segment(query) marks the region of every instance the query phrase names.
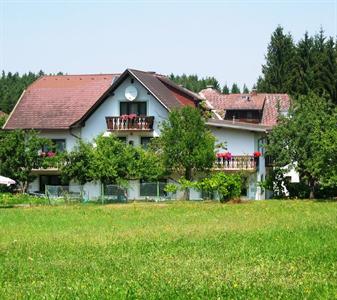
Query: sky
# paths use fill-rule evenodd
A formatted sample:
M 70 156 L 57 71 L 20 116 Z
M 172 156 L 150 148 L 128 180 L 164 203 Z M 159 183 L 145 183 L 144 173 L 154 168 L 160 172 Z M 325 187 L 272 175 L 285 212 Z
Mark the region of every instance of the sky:
M 214 1 L 167 0 L 163 1 L 77 1 L 73 0 L 65 1 L 18 1 L 0 0 L 0 70 L 23 73 L 30 71 L 36 72 L 42 70 L 48 73 L 55 73 L 59 71 L 70 74 L 123 72 L 127 67 L 165 74 L 196 74 L 200 76 L 214 76 L 223 84 L 237 82 L 241 87 L 245 82 L 250 89 L 260 74 L 270 37 L 275 28 L 280 25 L 298 41 L 306 31 L 313 35 L 322 27 L 328 36 L 337 36 L 337 0 L 321 1 L 247 1 Z

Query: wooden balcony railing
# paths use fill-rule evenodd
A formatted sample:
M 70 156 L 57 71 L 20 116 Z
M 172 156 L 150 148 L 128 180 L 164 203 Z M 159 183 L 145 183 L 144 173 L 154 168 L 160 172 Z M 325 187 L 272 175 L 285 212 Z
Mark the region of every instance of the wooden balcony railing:
M 232 157 L 228 159 L 223 157 L 217 158 L 214 166 L 215 169 L 231 170 L 233 171 L 240 170 L 255 170 L 257 166 L 258 160 L 258 159 L 253 156 L 243 155 L 238 155 L 236 156 L 232 156 Z
M 108 116 L 110 117 L 106 117 L 107 129 L 110 131 L 151 131 L 153 130 L 154 118 L 153 116 L 137 116 L 133 117 L 123 116 Z

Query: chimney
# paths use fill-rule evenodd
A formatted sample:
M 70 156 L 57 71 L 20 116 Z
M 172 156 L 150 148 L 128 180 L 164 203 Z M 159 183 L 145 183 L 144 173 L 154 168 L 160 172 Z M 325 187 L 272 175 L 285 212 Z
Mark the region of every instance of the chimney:
M 251 95 L 254 96 L 258 95 L 257 94 L 257 89 L 252 89 L 251 91 Z

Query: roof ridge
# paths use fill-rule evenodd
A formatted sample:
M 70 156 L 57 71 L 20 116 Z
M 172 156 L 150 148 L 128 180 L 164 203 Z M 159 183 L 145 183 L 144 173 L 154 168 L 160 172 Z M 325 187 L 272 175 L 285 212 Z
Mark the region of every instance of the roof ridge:
M 123 73 L 91 73 L 93 74 L 89 73 L 91 74 L 67 74 L 51 75 L 53 74 L 46 75 L 48 74 L 44 75 L 38 78 L 51 77 L 59 77 L 74 76 L 103 76 L 116 75 L 120 75 Z

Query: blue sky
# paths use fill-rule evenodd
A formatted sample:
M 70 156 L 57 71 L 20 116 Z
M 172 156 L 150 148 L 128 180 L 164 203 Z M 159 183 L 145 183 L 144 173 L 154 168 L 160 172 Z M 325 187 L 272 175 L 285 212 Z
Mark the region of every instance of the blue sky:
M 176 1 L 14 1 L 0 0 L 0 70 L 22 72 L 43 70 L 47 72 L 63 71 L 70 74 L 87 73 L 107 73 L 120 72 L 128 67 L 154 71 L 165 74 L 176 73 L 197 74 L 201 76 L 214 76 L 222 83 L 238 82 L 241 87 L 245 83 L 250 87 L 254 84 L 261 71 L 261 66 L 271 34 L 278 24 L 282 25 L 286 32 L 291 32 L 295 40 L 300 39 L 306 30 L 311 34 L 317 33 L 322 25 L 327 35 L 337 36 L 337 0 L 325 1 Z

